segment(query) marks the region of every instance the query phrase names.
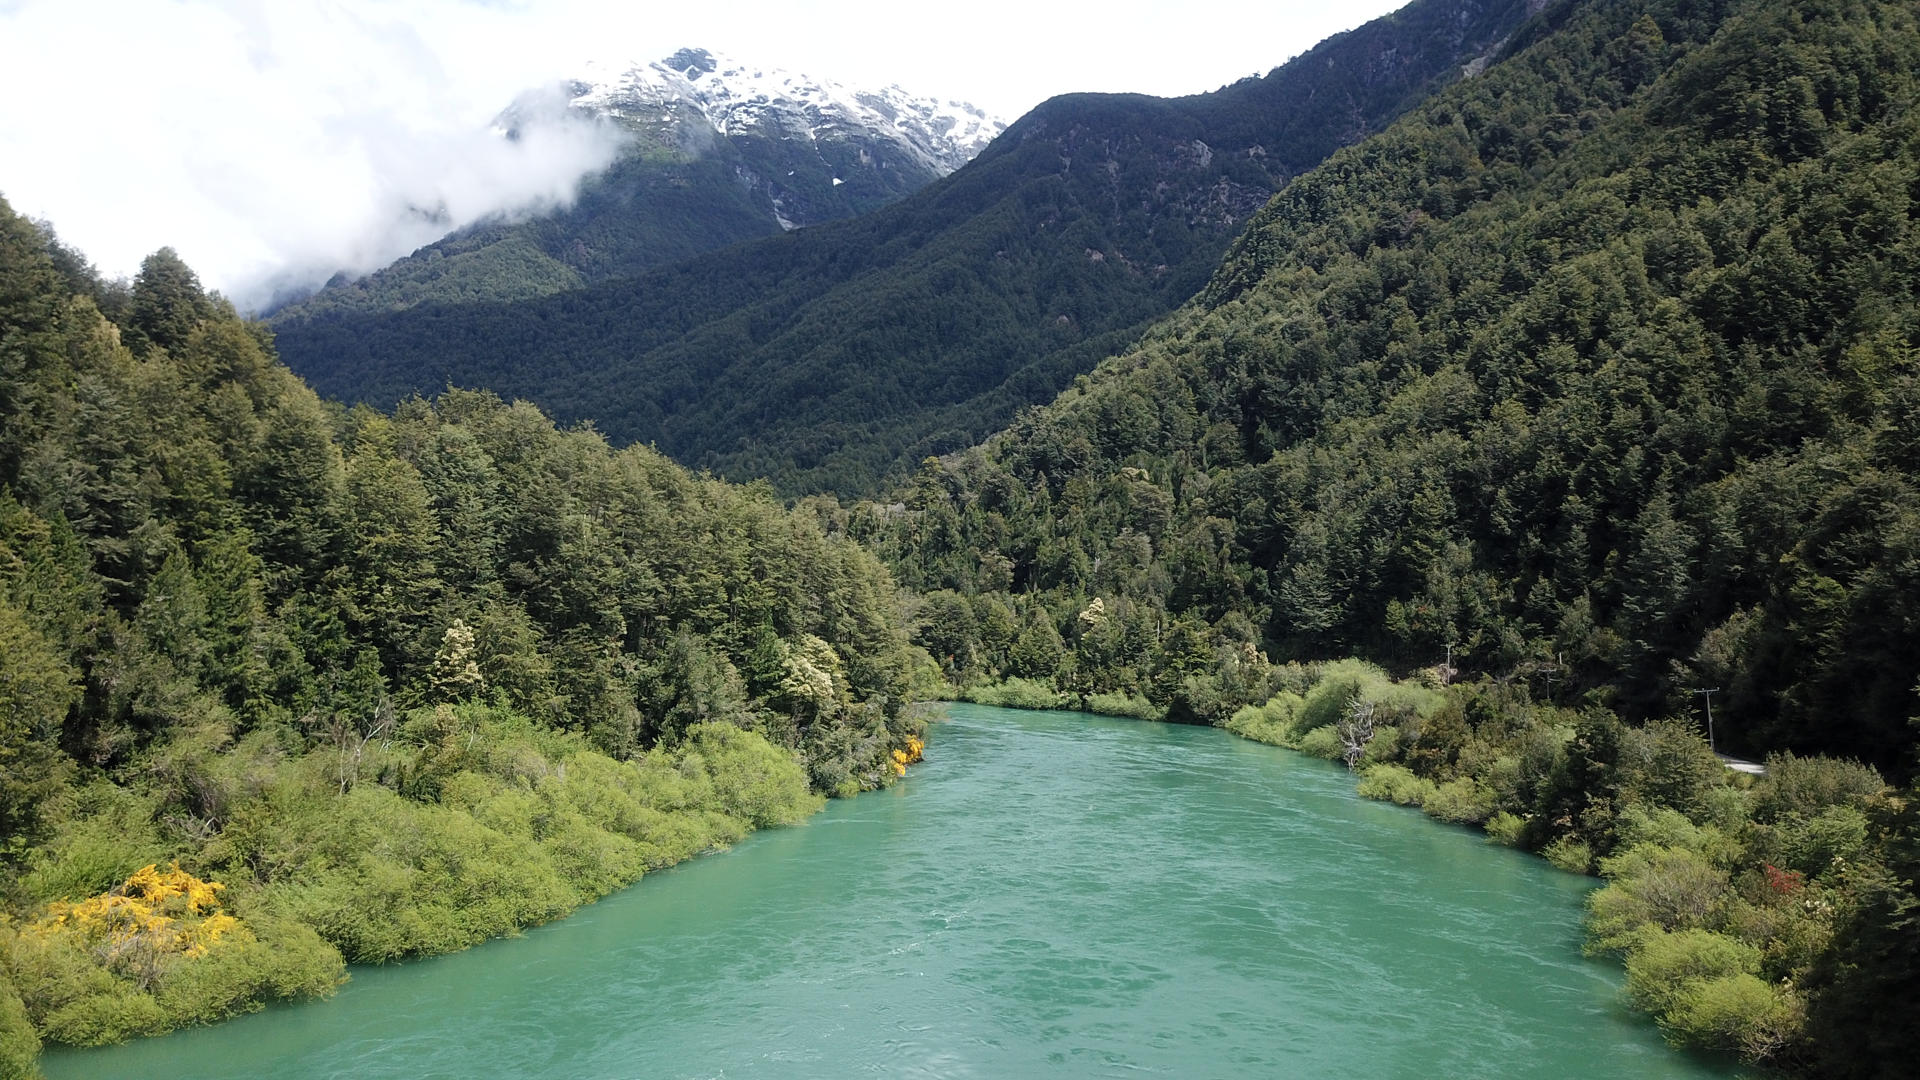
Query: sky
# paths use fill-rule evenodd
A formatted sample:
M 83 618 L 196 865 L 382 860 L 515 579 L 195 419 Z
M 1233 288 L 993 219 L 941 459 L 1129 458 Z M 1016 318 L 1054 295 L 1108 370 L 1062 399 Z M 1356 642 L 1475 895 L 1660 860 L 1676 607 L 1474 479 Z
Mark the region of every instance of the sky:
M 491 120 L 520 92 L 564 79 L 590 60 L 648 62 L 688 45 L 855 86 L 897 84 L 912 93 L 971 102 L 1009 122 L 1049 96 L 1077 90 L 1195 93 L 1267 71 L 1330 35 L 1396 8 L 1403 1 L 1155 0 L 1055 3 L 1050 0 L 973 0 L 957 4 L 735 0 L 671 5 L 597 0 L 0 0 L 0 191 L 18 212 L 46 221 L 109 277 L 131 276 L 147 253 L 168 245 L 246 311 L 284 288 L 315 285 L 336 271 L 369 272 L 456 228 L 493 214 L 529 214 L 570 201 L 582 176 L 607 164 L 616 148 L 587 124 L 548 130 L 538 139 L 511 143 L 491 132 Z

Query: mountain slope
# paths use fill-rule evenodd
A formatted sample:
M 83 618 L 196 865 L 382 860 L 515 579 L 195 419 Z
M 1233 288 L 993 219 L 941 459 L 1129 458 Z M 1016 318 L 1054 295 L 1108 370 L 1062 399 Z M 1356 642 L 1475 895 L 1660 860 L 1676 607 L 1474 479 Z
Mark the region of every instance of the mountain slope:
M 524 95 L 499 117 L 501 135 L 518 139 L 531 127 L 590 118 L 623 139 L 626 147 L 607 170 L 583 181 L 577 200 L 563 209 L 522 220 L 494 220 L 460 231 L 360 280 L 336 279 L 319 293 L 282 309 L 274 318 L 283 323 L 322 315 L 345 316 L 402 310 L 421 304 L 492 302 L 544 296 L 664 265 L 741 241 L 857 215 L 892 202 L 949 173 L 984 148 L 1004 125 L 963 104 L 915 97 L 897 87 L 863 90 L 730 60 L 701 49 L 685 49 L 661 61 L 624 67 L 592 65 L 570 84 Z
M 1113 590 L 1293 656 L 1357 652 L 1398 665 L 1432 664 L 1447 652 L 1470 671 L 1527 671 L 1562 695 L 1591 690 L 1635 719 L 1698 710 L 1692 690 L 1711 686 L 1722 746 L 1856 754 L 1898 773 L 1910 769 L 1920 659 L 1920 462 L 1911 433 L 1920 390 L 1920 116 L 1913 111 L 1920 40 L 1903 5 L 1822 3 L 1794 17 L 1765 3 L 1576 5 L 1580 23 L 1295 182 L 1260 214 L 1199 298 L 1130 351 L 981 449 L 929 470 L 917 488 L 923 514 L 898 541 L 897 569 L 917 586 L 977 589 L 983 556 L 1008 556 L 1012 589 L 1042 589 L 1066 606 Z M 1141 563 L 1162 566 L 1164 577 L 1129 577 Z
M 1396 14 L 1330 40 L 1265 77 L 1189 98 L 1164 100 L 1134 95 L 1073 95 L 1051 100 L 1017 123 L 968 166 L 911 198 L 863 218 L 778 237 L 585 290 L 515 304 L 437 305 L 370 317 L 323 315 L 275 321 L 283 355 L 328 394 L 380 404 L 453 382 L 535 399 L 564 419 L 590 419 L 615 439 L 648 439 L 679 459 L 736 476 L 769 476 L 788 490 L 866 490 L 928 453 L 970 444 L 1002 424 L 1020 404 L 1044 399 L 1201 286 L 1240 225 L 1280 186 L 1339 146 L 1369 134 L 1503 39 L 1527 14 L 1521 0 L 1419 0 Z

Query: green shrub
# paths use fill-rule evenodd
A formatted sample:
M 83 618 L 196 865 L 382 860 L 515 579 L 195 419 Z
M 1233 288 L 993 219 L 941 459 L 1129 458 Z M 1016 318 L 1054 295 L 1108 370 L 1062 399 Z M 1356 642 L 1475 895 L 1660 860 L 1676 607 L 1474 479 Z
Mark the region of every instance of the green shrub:
M 1434 794 L 1435 786 L 1431 781 L 1415 776 L 1410 770 L 1398 765 L 1383 764 L 1371 766 L 1365 770 L 1358 788 L 1359 794 L 1370 799 L 1388 800 L 1403 806 L 1420 806 Z
M 1517 846 L 1521 843 L 1526 827 L 1525 821 L 1513 813 L 1503 811 L 1492 814 L 1483 825 L 1490 841 L 1509 846 Z
M 1486 787 L 1470 777 L 1460 777 L 1434 788 L 1421 803 L 1424 811 L 1437 819 L 1457 824 L 1478 824 L 1486 820 L 1492 811 L 1493 793 Z
M 1355 659 L 1345 659 L 1326 664 L 1321 671 L 1319 679 L 1303 696 L 1301 727 L 1307 730 L 1335 724 L 1344 719 L 1350 702 L 1356 697 L 1374 701 L 1392 683 L 1384 671 L 1375 665 Z
M 1750 973 L 1742 972 L 1713 978 L 1694 980 L 1679 991 L 1660 1021 L 1669 1038 L 1681 1044 L 1735 1051 L 1748 1062 L 1763 1061 L 1799 1037 L 1805 1026 L 1805 1003 L 1792 989 L 1770 984 Z
M 1759 977 L 1763 956 L 1758 949 L 1726 935 L 1699 929 L 1672 932 L 1646 927 L 1627 954 L 1628 994 L 1637 1006 L 1653 1014 L 1672 1043 L 1733 1051 L 1750 1061 L 1764 1060 L 1798 1037 L 1805 1024 L 1805 1004 L 1790 987 L 1771 985 Z
M 31 1080 L 39 1075 L 35 1064 L 41 1044 L 24 1007 L 10 980 L 0 971 L 0 1080 Z
M 1848 805 L 1832 805 L 1810 816 L 1803 816 L 1797 812 L 1780 819 L 1774 827 L 1771 846 L 1778 852 L 1777 864 L 1801 872 L 1810 878 L 1819 877 L 1837 863 L 1843 866 L 1858 859 L 1868 842 L 1868 819 L 1858 808 Z
M 1365 745 L 1361 759 L 1362 763 L 1368 764 L 1392 762 L 1397 759 L 1401 748 L 1401 729 L 1391 725 L 1384 725 L 1376 728 L 1371 739 Z
M 1268 744 L 1298 748 L 1304 700 L 1300 695 L 1289 692 L 1282 692 L 1269 699 L 1265 704 L 1244 706 L 1235 712 L 1225 725 L 1227 730 L 1242 737 Z
M 1312 729 L 1300 738 L 1297 749 L 1302 753 L 1331 760 L 1340 760 L 1343 753 L 1343 747 L 1338 734 L 1333 726 L 1329 725 Z
M 1672 932 L 1650 927 L 1638 934 L 1626 957 L 1627 991 L 1635 1006 L 1662 1017 L 1682 1002 L 1682 996 L 1695 982 L 1758 972 L 1760 965 L 1759 951 L 1728 936 L 1701 929 L 1691 929 Z
M 1092 694 L 1087 696 L 1085 710 L 1096 714 L 1154 721 L 1164 719 L 1165 710 L 1145 698 L 1123 692 L 1111 694 Z
M 959 699 L 989 706 L 1038 710 L 1051 710 L 1069 707 L 1066 697 L 1044 680 L 1016 677 L 1010 677 L 999 683 L 969 686 L 960 692 Z
M 1799 757 L 1788 751 L 1767 756 L 1766 771 L 1753 788 L 1753 816 L 1756 821 L 1770 823 L 1794 816 L 1811 817 L 1832 806 L 1855 804 L 1881 791 L 1885 782 L 1874 768 L 1857 762 L 1820 757 Z
M 1751 789 L 1730 784 L 1713 787 L 1707 793 L 1699 820 L 1716 828 L 1729 837 L 1737 836 L 1750 823 L 1754 797 Z M 1734 776 L 1736 782 L 1747 778 Z
M 1608 885 L 1588 896 L 1588 928 L 1597 947 L 1622 948 L 1633 942 L 1642 928 L 1650 926 L 1669 931 L 1682 931 L 1704 926 L 1727 889 L 1728 875 L 1695 851 L 1643 842 L 1601 861 L 1601 874 L 1610 879 Z
M 308 927 L 275 917 L 251 915 L 201 954 L 163 954 L 133 968 L 103 966 L 103 960 L 70 934 L 15 933 L 5 944 L 21 1008 L 44 1041 L 72 1045 L 95 1045 L 164 1032 L 259 1009 L 268 1000 L 328 996 L 345 977 L 341 956 Z M 0 999 L 0 1040 L 19 1042 L 5 1031 L 5 1001 Z
M 1711 750 L 1704 736 L 1685 723 L 1667 718 L 1648 723 L 1644 727 L 1623 729 L 1620 734 L 1622 745 L 1615 764 L 1622 798 L 1626 803 L 1671 808 L 1689 815 L 1698 815 L 1707 805 L 1710 790 L 1728 783 L 1729 773 Z
M 61 817 L 49 842 L 31 851 L 19 885 L 22 898 L 33 905 L 60 900 L 75 900 L 105 892 L 144 865 L 165 862 L 170 853 L 151 826 L 156 807 L 152 800 L 104 783 L 96 783 L 64 800 Z
M 1633 806 L 1622 811 L 1614 823 L 1617 846 L 1623 850 L 1643 845 L 1683 849 L 1696 853 L 1713 865 L 1723 868 L 1730 867 L 1744 855 L 1741 843 L 1711 825 L 1697 825 L 1685 815 L 1671 809 Z
M 1541 850 L 1541 855 L 1557 868 L 1573 873 L 1586 874 L 1591 870 L 1593 857 L 1590 845 L 1572 835 L 1558 837 Z
M 1762 950 L 1764 973 L 1798 978 L 1814 966 L 1834 938 L 1833 903 L 1816 884 L 1783 894 L 1768 885 L 1758 889 L 1739 889 L 1725 902 L 1716 922 L 1719 929 Z M 1765 875 L 1756 875 L 1760 881 L 1766 881 Z
M 775 747 L 760 736 L 723 723 L 706 723 L 692 726 L 675 753 L 683 769 L 697 756 L 706 770 L 715 796 L 714 810 L 742 819 L 757 829 L 795 823 L 821 808 L 825 801 L 809 790 L 806 772 L 792 753 Z
M 795 754 L 728 723 L 690 724 L 679 743 L 621 763 L 587 748 L 577 736 L 538 728 L 511 714 L 465 706 L 412 717 L 403 732 L 420 739 L 419 759 L 439 774 L 431 803 L 408 798 L 384 787 L 363 784 L 342 795 L 325 791 L 326 778 L 290 766 L 257 803 L 242 805 L 211 852 L 237 874 L 260 864 L 272 869 L 260 906 L 305 923 L 355 961 L 376 962 L 453 950 L 560 915 L 639 878 L 642 873 L 736 841 L 753 828 L 794 822 L 822 806 Z

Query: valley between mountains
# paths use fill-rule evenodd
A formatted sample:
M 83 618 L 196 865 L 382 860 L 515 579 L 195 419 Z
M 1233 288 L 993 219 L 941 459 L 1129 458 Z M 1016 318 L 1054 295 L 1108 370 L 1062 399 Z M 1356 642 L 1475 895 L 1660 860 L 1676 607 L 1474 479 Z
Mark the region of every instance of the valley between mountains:
M 989 1001 L 1067 1002 L 1033 1062 L 1160 1061 L 1167 1043 L 1101 1043 L 1160 993 L 1151 944 L 1216 927 L 1311 896 L 1315 935 L 1286 937 L 1282 919 L 1235 935 L 1335 985 L 1342 960 L 1425 956 L 1418 934 L 1383 952 L 1350 928 L 1413 924 L 1405 868 L 1445 848 L 1419 880 L 1453 881 L 1470 862 L 1532 908 L 1434 917 L 1490 936 L 1535 909 L 1540 942 L 1498 960 L 1564 994 L 1595 970 L 1605 992 L 1536 1023 L 1484 992 L 1485 1028 L 1450 1011 L 1448 990 L 1383 976 L 1378 1017 L 1441 1027 L 1403 1037 L 1515 1077 L 1551 1057 L 1552 1029 L 1629 1005 L 1628 1033 L 1581 1057 L 1594 1073 L 1904 1077 L 1920 1030 L 1916 725 L 1920 720 L 1920 25 L 1911 4 L 1872 0 L 1419 0 L 1254 77 L 1190 98 L 1071 93 L 1003 126 L 972 107 L 774 72 L 698 49 L 527 95 L 500 115 L 500 138 L 543 121 L 620 125 L 625 151 L 563 210 L 487 222 L 251 320 L 168 248 L 109 281 L 54 231 L 0 205 L 0 1076 L 34 1076 L 40 1049 L 121 1042 L 336 992 L 350 966 L 447 954 L 542 923 L 752 832 L 879 806 L 873 844 L 899 853 L 919 778 L 942 807 L 997 797 L 1023 809 L 973 818 L 1035 845 L 1051 768 L 1088 817 L 1057 821 L 1134 849 L 1071 883 L 1100 911 L 1129 872 L 1183 921 L 1109 952 L 1125 912 L 1082 926 L 1087 941 L 965 937 L 965 918 L 1021 901 L 1000 881 L 954 912 L 928 860 L 853 861 L 846 895 L 906 897 L 872 934 L 982 949 L 947 978 Z M 1314 808 L 1301 848 L 1349 854 L 1315 875 L 1226 841 Z M 760 922 L 820 917 L 845 956 L 870 956 L 817 881 L 815 909 L 765 892 Z M 1227 912 L 1155 868 L 1186 865 L 1192 847 L 1250 891 Z M 1002 789 L 942 774 L 938 701 L 961 701 L 955 748 Z M 1243 983 L 1225 961 L 1180 977 L 1185 1001 Z M 1230 1034 L 1314 1015 L 1309 993 L 1283 1017 L 1196 1015 Z M 804 828 L 694 869 L 809 842 Z M 1459 1031 L 1519 1032 L 1481 1049 Z

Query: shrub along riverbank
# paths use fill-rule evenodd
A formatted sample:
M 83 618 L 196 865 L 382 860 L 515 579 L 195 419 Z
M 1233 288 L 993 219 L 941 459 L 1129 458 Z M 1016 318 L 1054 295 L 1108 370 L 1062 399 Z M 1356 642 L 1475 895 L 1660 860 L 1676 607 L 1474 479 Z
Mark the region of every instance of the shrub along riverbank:
M 1534 700 L 1523 679 L 1445 685 L 1437 669 L 1396 681 L 1374 664 L 1351 660 L 1262 666 L 1255 705 L 1242 706 L 1221 725 L 1234 734 L 1350 765 L 1361 795 L 1419 809 L 1441 821 L 1483 829 L 1489 840 L 1535 852 L 1562 869 L 1606 879 L 1589 898 L 1587 949 L 1623 960 L 1630 1004 L 1652 1015 L 1673 1044 L 1716 1050 L 1791 1070 L 1852 1052 L 1868 1053 L 1891 1035 L 1861 1005 L 1876 1000 L 1900 1009 L 1896 984 L 1913 970 L 1909 915 L 1915 908 L 1912 802 L 1867 765 L 1829 758 L 1771 754 L 1760 777 L 1728 769 L 1693 726 L 1675 720 L 1633 727 L 1601 707 L 1559 707 Z M 1015 677 L 958 688 L 953 697 L 983 704 L 1160 719 L 1164 712 L 1141 698 L 1061 692 L 1045 681 Z
M 823 805 L 794 756 L 753 733 L 722 723 L 697 724 L 678 744 L 619 761 L 588 747 L 578 735 L 545 728 L 502 708 L 440 706 L 411 713 L 390 738 L 360 746 L 299 753 L 286 732 L 257 734 L 221 752 L 185 753 L 166 763 L 175 776 L 210 793 L 225 808 L 226 826 L 197 848 L 184 851 L 158 820 L 165 795 L 99 783 L 76 789 L 55 808 L 52 836 L 26 860 L 17 909 L 41 912 L 0 928 L 8 959 L 11 1058 L 30 1060 L 31 1037 L 82 1046 L 153 1034 L 255 1008 L 268 999 L 328 995 L 345 976 L 343 962 L 379 962 L 456 950 L 560 916 L 665 865 L 738 841 L 754 828 L 793 823 Z M 122 882 L 124 867 L 184 858 L 204 880 L 184 874 L 180 889 L 155 891 L 150 869 Z M 205 890 L 196 904 L 184 883 Z
M 1631 1003 L 1652 1015 L 1674 1044 L 1729 1051 L 1750 1062 L 1806 1065 L 1810 1038 L 1818 1034 L 1828 1054 L 1847 1052 L 1834 1036 L 1863 1026 L 1856 1007 L 1882 977 L 1911 969 L 1881 950 L 1900 933 L 1889 913 L 1913 910 L 1912 855 L 1901 846 L 1914 811 L 1870 766 L 1825 758 L 1772 754 L 1761 777 L 1727 769 L 1692 727 L 1671 721 L 1629 727 L 1605 709 L 1567 709 L 1533 702 L 1522 683 L 1489 681 L 1443 687 L 1435 677 L 1395 681 L 1375 666 L 1349 660 L 1278 668 L 1279 690 L 1261 705 L 1242 707 L 1224 725 L 1237 735 L 1348 763 L 1358 773 L 1360 794 L 1418 808 L 1439 820 L 1483 828 L 1491 840 L 1532 850 L 1569 872 L 1598 872 L 1608 883 L 1589 897 L 1588 949 L 1623 957 Z

